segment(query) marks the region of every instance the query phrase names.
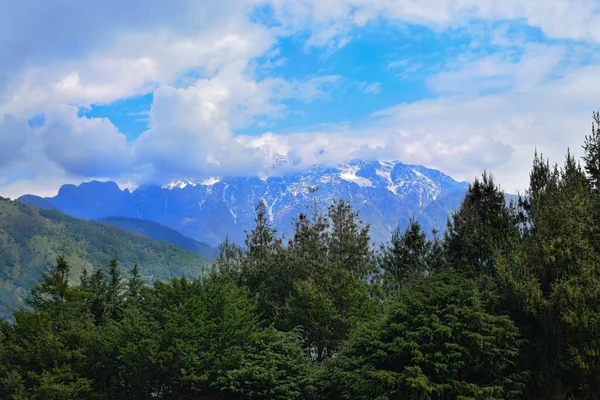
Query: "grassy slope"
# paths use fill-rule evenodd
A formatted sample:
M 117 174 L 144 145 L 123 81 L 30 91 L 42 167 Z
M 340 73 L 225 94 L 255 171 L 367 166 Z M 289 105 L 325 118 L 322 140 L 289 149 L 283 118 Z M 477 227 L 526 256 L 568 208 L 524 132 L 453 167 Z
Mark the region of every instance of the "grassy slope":
M 194 253 L 166 243 L 152 240 L 144 236 L 133 234 L 105 224 L 76 219 L 56 211 L 44 210 L 28 205 L 0 198 L 0 317 L 8 318 L 11 310 L 23 304 L 21 297 L 26 296 L 32 286 L 40 281 L 42 272 L 51 266 L 57 255 L 64 254 L 73 267 L 73 280 L 76 282 L 83 269 L 105 268 L 113 257 L 118 259 L 123 270 L 127 271 L 137 262 L 144 276 L 149 280 L 162 280 L 177 276 L 197 277 L 210 263 L 206 258 Z

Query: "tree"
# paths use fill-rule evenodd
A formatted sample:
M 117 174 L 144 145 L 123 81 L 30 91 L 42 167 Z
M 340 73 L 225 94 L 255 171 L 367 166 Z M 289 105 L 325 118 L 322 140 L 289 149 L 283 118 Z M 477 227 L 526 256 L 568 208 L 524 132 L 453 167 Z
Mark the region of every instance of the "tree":
M 254 261 L 259 262 L 263 259 L 277 250 L 281 249 L 282 241 L 277 237 L 277 233 L 268 220 L 268 215 L 265 203 L 263 201 L 259 201 L 255 208 L 255 214 L 254 227 L 250 232 L 246 232 L 245 244 L 247 249 L 247 254 L 249 259 Z
M 432 275 L 399 292 L 399 296 L 383 317 L 359 328 L 344 345 L 339 355 L 327 363 L 320 385 L 323 396 L 332 399 L 462 399 L 505 399 L 518 397 L 522 377 L 511 373 L 518 351 L 518 330 L 508 316 L 489 313 L 487 303 L 490 296 L 475 280 L 465 279 L 450 272 Z
M 522 210 L 526 224 L 524 228 L 523 242 L 510 253 L 501 258 L 500 274 L 505 290 L 505 303 L 529 344 L 523 352 L 520 367 L 532 371 L 532 379 L 525 394 L 530 398 L 600 398 L 600 355 L 597 350 L 600 346 L 600 286 L 599 255 L 595 247 L 599 227 L 594 222 L 594 203 L 589 182 L 583 170 L 569 152 L 562 168 L 551 168 L 548 162 L 536 154 L 531 175 L 530 187 L 525 198 L 521 200 Z
M 393 291 L 399 288 L 408 286 L 417 279 L 423 276 L 431 268 L 428 264 L 433 244 L 427 240 L 426 234 L 422 230 L 420 224 L 411 218 L 408 225 L 407 229 L 403 232 L 398 228 L 393 232 L 390 245 L 381 245 L 380 265 L 383 270 L 383 286 L 389 290 Z
M 130 277 L 128 281 L 127 288 L 127 299 L 129 302 L 138 301 L 140 298 L 141 292 L 144 286 L 144 284 L 140 274 L 139 267 L 137 263 L 135 263 L 130 272 Z
M 327 244 L 329 259 L 335 269 L 348 271 L 359 279 L 366 279 L 375 269 L 374 256 L 371 247 L 369 232 L 369 225 L 363 225 L 359 218 L 358 213 L 353 210 L 349 203 L 341 199 L 334 201 L 328 210 L 328 216 L 331 221 L 331 230 L 327 238 Z
M 585 152 L 583 158 L 585 165 L 585 169 L 589 178 L 591 188 L 596 194 L 600 189 L 600 112 L 594 112 L 593 114 L 592 131 L 590 135 L 585 137 L 583 148 Z
M 518 237 L 518 220 L 513 206 L 507 207 L 504 193 L 495 183 L 492 176 L 485 171 L 480 179 L 476 179 L 469 187 L 464 199 L 458 211 L 454 212 L 449 220 L 446 232 L 444 236 L 444 243 L 448 260 L 455 269 L 470 276 L 478 276 L 482 275 L 495 276 L 496 272 L 495 258 L 497 254 L 506 251 Z
M 256 306 L 247 296 L 244 289 L 237 287 L 228 280 L 210 278 L 203 281 L 174 280 L 169 283 L 156 285 L 143 300 L 137 312 L 127 314 L 123 324 L 119 358 L 122 362 L 119 392 L 122 398 L 146 398 L 158 396 L 167 399 L 190 398 L 239 398 L 243 396 L 260 399 L 274 398 L 293 399 L 303 392 L 311 366 L 299 347 L 297 338 L 292 335 L 279 332 L 271 328 L 262 329 Z
M 224 276 L 227 276 L 235 280 L 239 279 L 242 268 L 241 264 L 243 253 L 243 251 L 241 247 L 230 241 L 229 237 L 226 235 L 225 241 L 218 246 L 219 253 L 215 264 L 220 274 Z
M 2 335 L 5 352 L 1 361 L 10 372 L 1 378 L 8 387 L 0 389 L 8 398 L 57 399 L 77 399 L 84 398 L 92 392 L 92 380 L 86 374 L 86 366 L 87 358 L 84 350 L 89 331 L 94 327 L 92 318 L 86 307 L 83 294 L 80 289 L 69 285 L 69 275 L 71 268 L 64 257 L 58 257 L 55 267 L 48 273 L 44 273 L 42 282 L 32 289 L 32 295 L 27 301 L 34 310 L 18 310 L 14 315 L 14 324 L 2 326 Z
M 61 308 L 65 302 L 69 300 L 74 296 L 75 292 L 73 288 L 69 286 L 69 277 L 71 269 L 64 256 L 61 255 L 57 258 L 55 266 L 49 272 L 42 275 L 42 283 L 34 287 L 31 292 L 31 296 L 26 301 L 27 304 L 38 311 L 50 309 Z

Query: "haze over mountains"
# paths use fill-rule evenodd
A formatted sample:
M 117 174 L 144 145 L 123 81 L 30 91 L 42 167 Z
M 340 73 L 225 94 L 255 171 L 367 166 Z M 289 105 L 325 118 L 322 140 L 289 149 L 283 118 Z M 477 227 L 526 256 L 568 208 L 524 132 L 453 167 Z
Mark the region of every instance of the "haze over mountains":
M 413 215 L 422 225 L 427 233 L 433 229 L 444 230 L 448 215 L 459 206 L 468 185 L 464 182 L 458 182 L 439 171 L 415 165 L 409 165 L 394 161 L 372 161 L 356 160 L 349 163 L 333 167 L 315 166 L 306 172 L 285 176 L 242 178 L 215 178 L 199 181 L 185 179 L 175 180 L 164 186 L 152 185 L 142 186 L 133 191 L 122 190 L 113 182 L 92 181 L 78 186 L 64 185 L 55 197 L 24 196 L 21 200 L 42 207 L 52 207 L 78 218 L 99 219 L 110 217 L 139 218 L 160 223 L 189 237 L 214 246 L 222 242 L 226 236 L 239 243 L 243 242 L 245 230 L 251 229 L 254 216 L 253 209 L 258 201 L 265 201 L 271 221 L 279 231 L 289 237 L 295 217 L 314 201 L 310 190 L 317 187 L 316 200 L 325 208 L 335 197 L 348 200 L 364 222 L 371 224 L 372 239 L 376 242 L 383 242 L 397 226 L 404 227 Z M 285 163 L 286 159 L 279 159 L 278 163 Z

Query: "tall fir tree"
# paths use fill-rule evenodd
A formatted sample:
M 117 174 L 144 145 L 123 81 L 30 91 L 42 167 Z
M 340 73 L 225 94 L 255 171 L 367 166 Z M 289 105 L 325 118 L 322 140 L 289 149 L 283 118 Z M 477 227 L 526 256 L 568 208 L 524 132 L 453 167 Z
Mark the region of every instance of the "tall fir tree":
M 485 171 L 481 178 L 477 178 L 469 187 L 459 209 L 453 213 L 448 223 L 444 238 L 447 260 L 455 269 L 470 276 L 495 276 L 496 272 L 495 258 L 497 253 L 507 251 L 518 237 L 518 220 L 513 206 L 507 206 L 505 194 L 496 184 L 492 176 Z
M 381 246 L 380 265 L 383 270 L 383 285 L 389 291 L 393 291 L 408 286 L 431 270 L 431 266 L 428 265 L 433 245 L 427 238 L 419 223 L 411 217 L 404 233 L 398 226 L 392 235 L 390 244 Z

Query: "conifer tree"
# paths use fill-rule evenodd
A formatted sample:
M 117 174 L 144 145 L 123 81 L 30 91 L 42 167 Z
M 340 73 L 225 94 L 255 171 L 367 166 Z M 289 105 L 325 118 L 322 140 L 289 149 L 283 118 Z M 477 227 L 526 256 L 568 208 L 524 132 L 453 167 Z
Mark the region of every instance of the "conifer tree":
M 585 169 L 589 178 L 591 188 L 596 194 L 600 189 L 600 112 L 594 112 L 593 114 L 592 131 L 590 135 L 585 137 L 585 139 L 583 147 L 585 152 L 583 158 L 585 165 Z
M 518 221 L 513 207 L 507 206 L 504 192 L 496 185 L 492 176 L 485 171 L 481 178 L 477 178 L 469 187 L 458 211 L 454 212 L 449 220 L 444 239 L 447 258 L 451 265 L 457 270 L 471 276 L 495 276 L 496 270 L 495 257 L 498 252 L 503 253 L 518 238 Z
M 374 272 L 374 258 L 371 246 L 369 231 L 369 225 L 363 225 L 359 218 L 358 213 L 352 210 L 350 204 L 342 199 L 339 199 L 334 201 L 328 210 L 328 216 L 331 221 L 331 229 L 327 239 L 327 245 L 329 258 L 334 268 L 348 271 L 360 279 L 364 279 L 370 274 Z
M 390 244 L 381 246 L 380 266 L 383 270 L 383 285 L 389 290 L 394 290 L 399 288 L 408 286 L 414 281 L 425 274 L 430 268 L 428 264 L 432 247 L 432 243 L 428 241 L 426 235 L 422 230 L 420 224 L 412 218 L 409 221 L 407 228 L 404 232 L 398 227 L 392 235 Z
M 267 207 L 263 201 L 259 201 L 255 208 L 255 215 L 254 226 L 252 230 L 246 233 L 245 246 L 246 244 L 248 258 L 258 262 L 281 248 L 281 240 L 277 236 L 276 229 L 273 228 L 268 219 Z
M 598 227 L 593 221 L 594 212 L 589 182 L 583 170 L 569 152 L 562 168 L 550 168 L 549 163 L 536 154 L 531 175 L 530 187 L 525 198 L 521 201 L 526 222 L 524 242 L 502 260 L 500 275 L 508 289 L 506 305 L 519 325 L 529 344 L 524 349 L 520 367 L 531 371 L 532 375 L 526 394 L 528 398 L 593 398 L 600 395 L 600 355 L 597 351 L 600 345 L 600 308 L 600 275 L 599 271 L 600 257 L 594 246 L 594 239 L 597 235 Z
M 219 272 L 222 276 L 226 276 L 234 280 L 239 279 L 239 275 L 241 272 L 241 265 L 243 252 L 241 247 L 230 241 L 229 236 L 226 236 L 225 241 L 218 246 L 219 253 L 215 264 Z
M 144 285 L 143 281 L 140 274 L 139 265 L 135 263 L 130 272 L 130 277 L 127 284 L 127 297 L 128 301 L 134 301 L 139 299 L 141 294 L 142 289 Z
M 43 281 L 32 289 L 30 298 L 26 299 L 26 303 L 36 310 L 44 310 L 56 307 L 60 308 L 64 303 L 72 298 L 74 294 L 74 290 L 69 284 L 71 268 L 63 255 L 57 258 L 56 263 L 49 273 L 45 273 L 41 276 Z

